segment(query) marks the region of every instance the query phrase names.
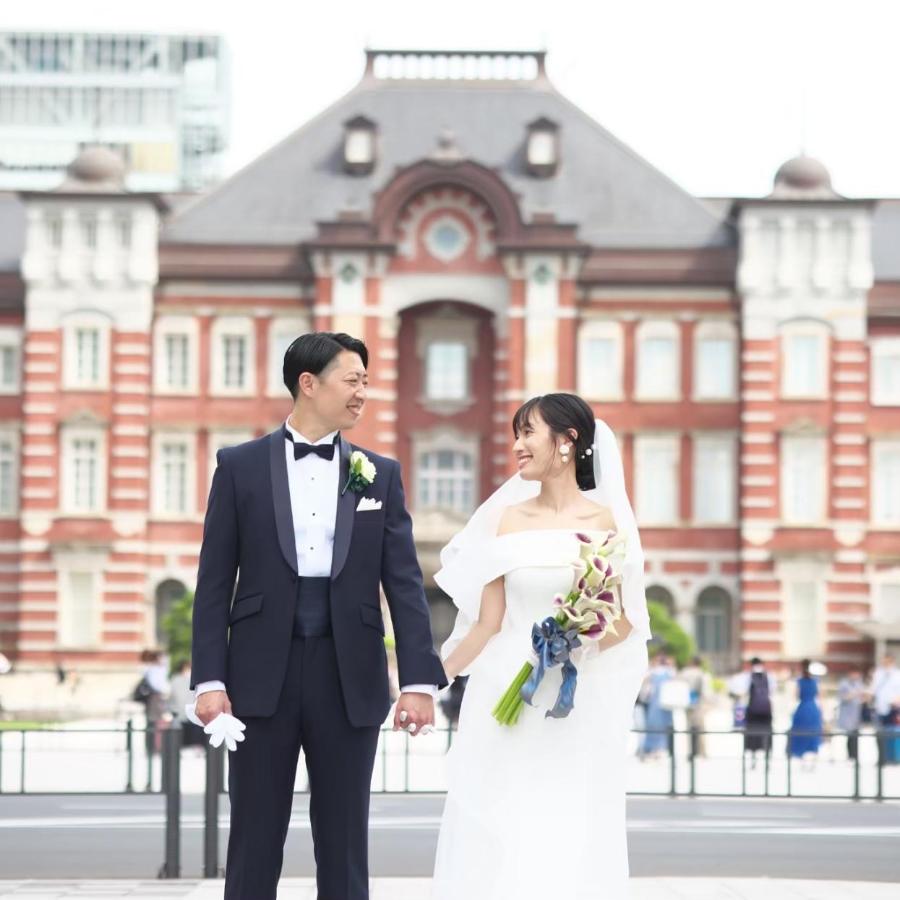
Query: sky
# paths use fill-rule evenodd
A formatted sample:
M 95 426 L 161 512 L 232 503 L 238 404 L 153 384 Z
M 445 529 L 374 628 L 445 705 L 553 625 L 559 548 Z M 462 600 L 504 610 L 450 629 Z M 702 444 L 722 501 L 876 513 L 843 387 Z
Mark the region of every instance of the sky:
M 231 56 L 232 130 L 225 174 L 237 170 L 352 88 L 362 74 L 365 47 L 400 49 L 546 49 L 548 74 L 555 86 L 628 145 L 693 194 L 701 196 L 758 196 L 768 194 L 778 165 L 803 150 L 825 162 L 837 191 L 850 197 L 900 197 L 900 109 L 897 45 L 900 2 L 885 0 L 548 0 L 367 0 L 279 0 L 155 0 L 151 3 L 96 0 L 30 0 L 22 5 L 3 0 L 0 28 L 204 31 L 223 35 Z

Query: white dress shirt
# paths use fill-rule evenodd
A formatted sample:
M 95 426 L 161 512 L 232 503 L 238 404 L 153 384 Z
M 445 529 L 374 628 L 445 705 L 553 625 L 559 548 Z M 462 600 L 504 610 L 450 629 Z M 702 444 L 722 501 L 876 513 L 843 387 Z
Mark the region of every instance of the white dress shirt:
M 887 716 L 891 711 L 892 707 L 900 702 L 900 669 L 894 667 L 888 668 L 878 667 L 873 674 L 870 690 L 873 696 L 873 705 L 876 713 L 880 716 Z
M 294 458 L 294 444 L 286 438 L 284 442 L 296 549 L 298 575 L 305 577 L 329 577 L 331 573 L 340 475 L 340 447 L 336 446 L 333 460 L 328 460 L 311 453 L 298 460 Z M 338 433 L 333 431 L 315 442 L 310 441 L 293 428 L 288 417 L 285 423 L 295 442 L 320 445 L 333 443 Z M 197 684 L 196 695 L 215 690 L 227 690 L 221 681 L 210 681 Z M 435 685 L 411 685 L 401 688 L 402 692 L 427 693 L 435 697 L 437 690 Z

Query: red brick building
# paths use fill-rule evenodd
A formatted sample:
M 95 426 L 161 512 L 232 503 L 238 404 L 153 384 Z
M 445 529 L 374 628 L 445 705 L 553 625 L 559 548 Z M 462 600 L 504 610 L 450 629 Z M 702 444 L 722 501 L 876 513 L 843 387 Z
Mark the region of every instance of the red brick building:
M 286 343 L 306 329 L 339 329 L 364 337 L 371 350 L 371 401 L 353 440 L 401 460 L 426 576 L 437 567 L 437 551 L 478 502 L 511 472 L 510 415 L 525 397 L 552 390 L 578 390 L 620 435 L 629 486 L 647 547 L 649 594 L 667 604 L 719 667 L 754 652 L 775 661 L 819 656 L 838 668 L 871 660 L 876 640 L 900 640 L 900 203 L 839 197 L 822 165 L 802 156 L 779 169 L 770 197 L 708 200 L 691 197 L 559 94 L 545 76 L 543 53 L 438 54 L 370 52 L 358 86 L 214 191 L 183 201 L 124 192 L 120 165 L 104 150 L 86 149 L 58 191 L 0 196 L 0 648 L 23 669 L 52 663 L 122 669 L 157 638 L 158 618 L 173 596 L 193 586 L 206 496 L 216 449 L 274 429 L 291 407 L 279 370 Z M 447 604 L 432 590 L 437 633 L 449 626 Z

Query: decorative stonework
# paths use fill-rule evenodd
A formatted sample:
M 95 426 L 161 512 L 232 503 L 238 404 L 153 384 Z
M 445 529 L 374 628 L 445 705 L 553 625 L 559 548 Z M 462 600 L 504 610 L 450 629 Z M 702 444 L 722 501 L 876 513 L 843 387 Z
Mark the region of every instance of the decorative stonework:
M 480 261 L 490 258 L 496 251 L 494 240 L 494 225 L 493 218 L 486 204 L 469 192 L 446 188 L 426 192 L 413 199 L 405 209 L 398 223 L 398 253 L 406 259 L 415 259 L 419 254 L 419 248 L 423 247 L 436 259 L 447 263 L 463 254 L 469 242 L 469 231 L 474 237 L 476 258 Z M 465 239 L 454 253 L 444 253 L 435 239 L 437 228 L 455 227 L 465 234 Z

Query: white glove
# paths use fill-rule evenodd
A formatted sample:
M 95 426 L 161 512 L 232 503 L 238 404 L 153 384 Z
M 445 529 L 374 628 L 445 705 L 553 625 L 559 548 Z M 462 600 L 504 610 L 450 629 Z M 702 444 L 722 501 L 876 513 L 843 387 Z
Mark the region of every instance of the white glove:
M 227 713 L 221 713 L 208 724 L 204 726 L 203 722 L 196 716 L 196 703 L 185 704 L 185 712 L 189 721 L 203 728 L 204 732 L 210 736 L 209 744 L 216 749 L 224 743 L 229 751 L 236 751 L 237 743 L 245 741 L 244 731 L 246 727 L 239 719 Z

